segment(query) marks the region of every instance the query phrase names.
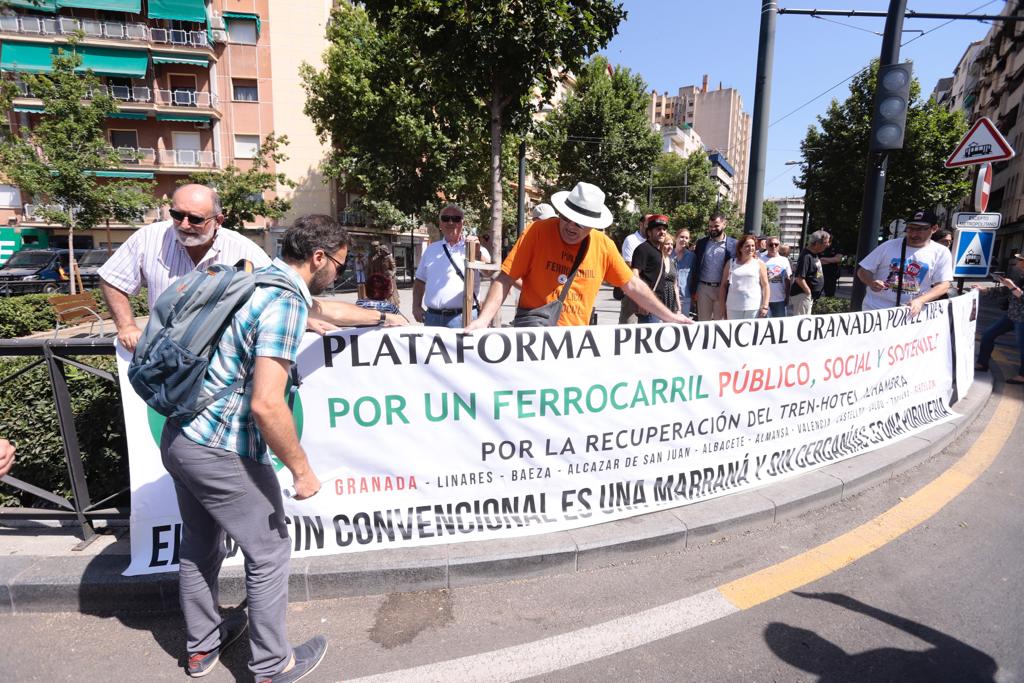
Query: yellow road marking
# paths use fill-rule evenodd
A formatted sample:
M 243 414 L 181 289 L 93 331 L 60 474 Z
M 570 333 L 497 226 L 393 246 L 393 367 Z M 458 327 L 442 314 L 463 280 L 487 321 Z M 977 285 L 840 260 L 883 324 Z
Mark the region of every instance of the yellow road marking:
M 966 454 L 945 472 L 911 496 L 872 520 L 832 540 L 782 562 L 718 587 L 719 592 L 738 609 L 747 609 L 791 591 L 840 569 L 892 541 L 932 516 L 958 495 L 989 467 L 1006 443 L 1021 412 L 1021 400 L 1003 395 L 993 416 Z

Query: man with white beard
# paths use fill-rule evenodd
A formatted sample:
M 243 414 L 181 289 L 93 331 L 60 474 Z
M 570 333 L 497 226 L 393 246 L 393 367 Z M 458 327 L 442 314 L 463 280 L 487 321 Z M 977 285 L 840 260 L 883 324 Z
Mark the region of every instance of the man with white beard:
M 180 187 L 174 193 L 169 213 L 171 219 L 154 223 L 139 229 L 123 244 L 99 270 L 100 287 L 115 324 L 119 341 L 129 351 L 133 350 L 142 332 L 132 314 L 129 295 L 137 293 L 141 287 L 147 286 L 148 302 L 151 310 L 162 292 L 175 280 L 194 270 L 218 264 L 232 265 L 242 259 L 250 260 L 257 269 L 270 265 L 271 259 L 258 245 L 235 231 L 219 229 L 224 217 L 216 191 L 203 185 L 188 184 Z
M 224 217 L 218 195 L 213 189 L 203 185 L 189 184 L 179 187 L 174 193 L 169 211 L 170 220 L 157 222 L 139 229 L 123 244 L 99 270 L 100 288 L 115 323 L 119 343 L 129 351 L 133 351 L 142 333 L 133 315 L 129 298 L 146 285 L 150 310 L 158 297 L 177 279 L 192 271 L 218 264 L 233 265 L 243 259 L 250 261 L 256 269 L 270 265 L 271 259 L 257 244 L 233 230 L 220 229 Z M 316 299 L 309 314 L 308 329 L 322 334 L 338 325 L 373 325 L 390 326 L 408 324 L 403 316 L 368 310 L 346 302 Z

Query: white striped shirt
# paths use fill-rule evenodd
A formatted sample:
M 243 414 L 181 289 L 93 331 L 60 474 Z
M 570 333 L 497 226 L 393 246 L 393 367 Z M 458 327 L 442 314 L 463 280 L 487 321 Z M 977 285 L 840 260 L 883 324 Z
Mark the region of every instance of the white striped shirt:
M 177 239 L 172 222 L 168 220 L 154 223 L 139 229 L 123 244 L 99 270 L 99 275 L 105 282 L 133 296 L 144 286 L 148 288 L 148 302 L 151 310 L 159 295 L 177 279 L 194 270 L 202 269 L 218 263 L 232 265 L 241 259 L 248 259 L 257 268 L 268 266 L 271 262 L 269 256 L 254 242 L 234 231 L 228 229 L 218 228 L 213 244 L 199 263 L 194 263 L 185 248 Z

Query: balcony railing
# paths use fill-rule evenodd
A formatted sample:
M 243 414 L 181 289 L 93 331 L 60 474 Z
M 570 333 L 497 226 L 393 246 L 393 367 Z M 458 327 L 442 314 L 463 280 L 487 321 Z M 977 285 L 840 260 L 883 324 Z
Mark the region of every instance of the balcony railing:
M 219 105 L 219 98 L 215 95 L 206 92 L 187 89 L 166 90 L 162 89 L 153 90 L 144 86 L 132 86 L 111 85 L 100 87 L 117 101 L 127 102 L 154 103 L 159 105 L 180 107 L 211 108 L 216 109 Z M 31 97 L 35 96 L 25 81 L 14 80 L 15 85 L 21 97 Z M 93 91 L 89 92 L 90 97 Z
M 117 147 L 115 150 L 124 164 L 164 167 L 185 168 L 216 168 L 220 166 L 220 156 L 216 152 L 208 151 L 163 149 L 128 147 Z
M 173 29 L 155 28 L 148 28 L 150 40 L 156 43 L 161 43 L 181 46 L 198 47 L 209 47 L 208 37 L 205 31 L 190 31 Z
M 71 35 L 80 30 L 84 33 L 86 38 L 93 38 L 132 41 L 149 41 L 166 44 L 191 47 L 209 47 L 208 37 L 205 31 L 191 31 L 175 29 L 153 28 L 143 23 L 129 23 L 67 17 L 40 17 L 28 15 L 9 14 L 0 16 L 0 31 L 30 35 Z
M 38 213 L 40 209 L 47 208 L 63 210 L 63 205 L 56 204 L 52 205 L 28 204 L 23 204 L 23 222 L 45 222 L 45 219 Z M 162 219 L 162 214 L 160 208 L 153 208 L 140 211 L 136 217 L 135 222 L 141 224 L 154 222 Z
M 159 105 L 185 107 L 217 108 L 219 103 L 218 97 L 207 92 L 184 89 L 165 90 L 157 89 L 154 93 L 154 102 Z

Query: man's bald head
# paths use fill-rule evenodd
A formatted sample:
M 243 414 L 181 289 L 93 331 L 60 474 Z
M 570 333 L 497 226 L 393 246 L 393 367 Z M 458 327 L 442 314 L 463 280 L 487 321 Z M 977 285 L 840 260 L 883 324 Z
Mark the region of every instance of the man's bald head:
M 202 206 L 205 215 L 218 215 L 222 213 L 222 207 L 220 202 L 219 195 L 213 188 L 205 185 L 191 183 L 180 186 L 176 189 L 172 197 L 172 206 L 180 200 L 184 203 L 194 206 L 198 204 Z

